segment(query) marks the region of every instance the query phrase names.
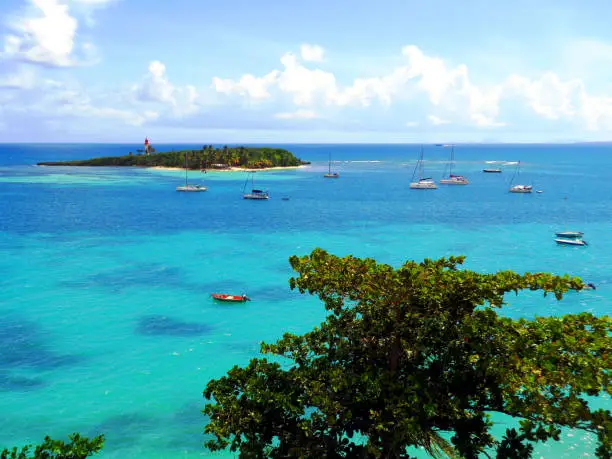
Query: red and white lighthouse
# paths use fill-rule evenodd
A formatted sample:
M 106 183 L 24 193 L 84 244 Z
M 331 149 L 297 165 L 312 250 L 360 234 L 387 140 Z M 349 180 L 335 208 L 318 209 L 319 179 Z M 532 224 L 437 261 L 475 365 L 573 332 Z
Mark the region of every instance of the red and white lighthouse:
M 144 143 L 144 149 L 145 155 L 149 155 L 150 153 L 150 146 L 149 142 L 148 137 L 146 137 Z

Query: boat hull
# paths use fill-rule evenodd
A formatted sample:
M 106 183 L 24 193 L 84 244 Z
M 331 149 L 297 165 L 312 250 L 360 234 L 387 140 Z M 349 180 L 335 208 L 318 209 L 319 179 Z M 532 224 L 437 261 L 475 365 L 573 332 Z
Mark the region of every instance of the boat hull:
M 580 239 L 568 239 L 558 238 L 554 240 L 556 241 L 555 242 L 560 245 L 581 246 L 588 246 L 587 242 Z
M 442 179 L 438 182 L 441 184 L 448 185 L 465 185 L 469 184 L 468 180 L 466 179 L 461 180 L 447 179 Z
M 207 191 L 207 188 L 203 186 L 194 186 L 188 185 L 190 186 L 178 186 L 176 187 L 176 191 L 183 192 L 202 192 Z
M 335 173 L 331 174 L 324 174 L 323 178 L 339 178 L 339 174 Z
M 509 192 L 514 193 L 521 193 L 523 194 L 528 193 L 532 193 L 533 189 L 532 190 L 532 186 L 522 185 L 516 185 L 512 187 L 511 187 L 509 191 Z
M 246 194 L 242 196 L 244 199 L 253 200 L 267 200 L 269 199 L 269 195 L 265 194 Z
M 418 182 L 414 183 L 410 183 L 410 189 L 419 189 L 423 190 L 430 189 L 437 189 L 437 187 L 434 182 L 429 183 Z
M 226 302 L 241 303 L 248 301 L 250 301 L 250 299 L 244 295 L 240 296 L 240 295 L 217 294 L 216 294 L 211 294 L 211 297 L 215 300 L 222 302 Z
M 483 172 L 486 173 L 500 173 L 503 171 L 500 169 L 483 169 Z

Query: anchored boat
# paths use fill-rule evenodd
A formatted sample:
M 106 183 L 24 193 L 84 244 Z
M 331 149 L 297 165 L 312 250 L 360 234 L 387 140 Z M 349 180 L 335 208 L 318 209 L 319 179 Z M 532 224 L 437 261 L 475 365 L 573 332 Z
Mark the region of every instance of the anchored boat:
M 246 294 L 241 295 L 237 295 L 221 294 L 214 293 L 210 295 L 214 299 L 218 301 L 225 302 L 234 302 L 234 303 L 238 302 L 243 303 L 241 302 L 252 301 L 246 295 Z
M 409 184 L 410 189 L 437 189 L 437 186 L 434 181 L 430 178 L 422 178 L 423 172 L 423 148 L 421 145 L 420 156 L 415 167 L 410 185 Z M 418 177 L 418 181 L 414 181 L 415 177 Z

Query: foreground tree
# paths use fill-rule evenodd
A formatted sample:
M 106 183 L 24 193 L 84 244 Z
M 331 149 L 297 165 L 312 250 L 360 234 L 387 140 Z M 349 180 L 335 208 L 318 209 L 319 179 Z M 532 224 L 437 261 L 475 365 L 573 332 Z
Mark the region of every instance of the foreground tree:
M 103 435 L 95 437 L 91 440 L 86 437 L 82 437 L 77 433 L 69 435 L 69 442 L 65 442 L 60 440 L 54 440 L 47 436 L 41 444 L 36 446 L 28 445 L 21 448 L 14 447 L 11 450 L 5 449 L 0 453 L 0 459 L 84 459 L 99 452 L 103 448 L 104 439 Z
M 349 457 L 392 458 L 409 457 L 407 447 L 422 447 L 432 455 L 475 458 L 482 454 L 499 458 L 531 458 L 534 443 L 559 439 L 560 428 L 565 426 L 590 432 L 598 438 L 597 458 L 611 458 L 612 418 L 610 411 L 590 409 L 585 397 L 611 392 L 610 371 L 612 360 L 612 319 L 584 313 L 557 318 L 547 317 L 515 320 L 497 315 L 496 309 L 503 307 L 504 294 L 524 289 L 539 290 L 560 297 L 569 290 L 583 289 L 582 280 L 541 273 L 520 275 L 510 271 L 487 274 L 458 269 L 464 257 L 406 263 L 399 269 L 367 259 L 337 258 L 317 248 L 310 256 L 290 258 L 290 264 L 299 276 L 290 280 L 291 288 L 318 295 L 331 313 L 321 326 L 302 336 L 287 334 L 274 345 L 262 344 L 262 352 L 284 357 L 283 364 L 254 358 L 246 368 L 234 367 L 225 377 L 209 382 L 203 396 L 212 401 L 203 410 L 211 419 L 205 430 L 214 437 L 206 445 L 212 451 L 229 447 L 245 457 Z M 520 422 L 500 439 L 492 437 L 490 413 L 508 414 Z

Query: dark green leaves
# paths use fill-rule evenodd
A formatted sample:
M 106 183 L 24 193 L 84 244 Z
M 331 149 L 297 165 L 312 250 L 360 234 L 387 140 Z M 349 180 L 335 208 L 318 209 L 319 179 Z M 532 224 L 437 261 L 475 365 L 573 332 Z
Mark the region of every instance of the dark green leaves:
M 275 344 L 262 346 L 262 351 L 283 358 L 286 367 L 256 359 L 245 369 L 235 368 L 225 377 L 209 383 L 205 396 L 214 401 L 204 410 L 211 418 L 206 430 L 216 437 L 208 446 L 213 450 L 228 446 L 248 457 L 407 457 L 407 447 L 423 448 L 431 454 L 471 458 L 495 448 L 499 458 L 530 457 L 534 443 L 558 439 L 561 426 L 591 431 L 599 438 L 598 458 L 610 458 L 610 412 L 590 410 L 585 398 L 610 391 L 611 341 L 612 322 L 609 317 L 598 317 L 585 313 L 557 318 L 541 317 L 517 321 L 497 315 L 507 293 L 526 289 L 552 293 L 559 299 L 568 291 L 584 288 L 580 279 L 541 273 L 519 275 L 511 271 L 483 274 L 461 269 L 464 257 L 406 263 L 398 269 L 367 259 L 335 257 L 317 248 L 310 256 L 289 258 L 297 277 L 290 279 L 290 288 L 319 296 L 330 314 L 323 325 L 302 336 L 286 335 Z M 491 437 L 489 413 L 503 413 L 524 421 L 519 432 L 510 429 L 502 440 Z

